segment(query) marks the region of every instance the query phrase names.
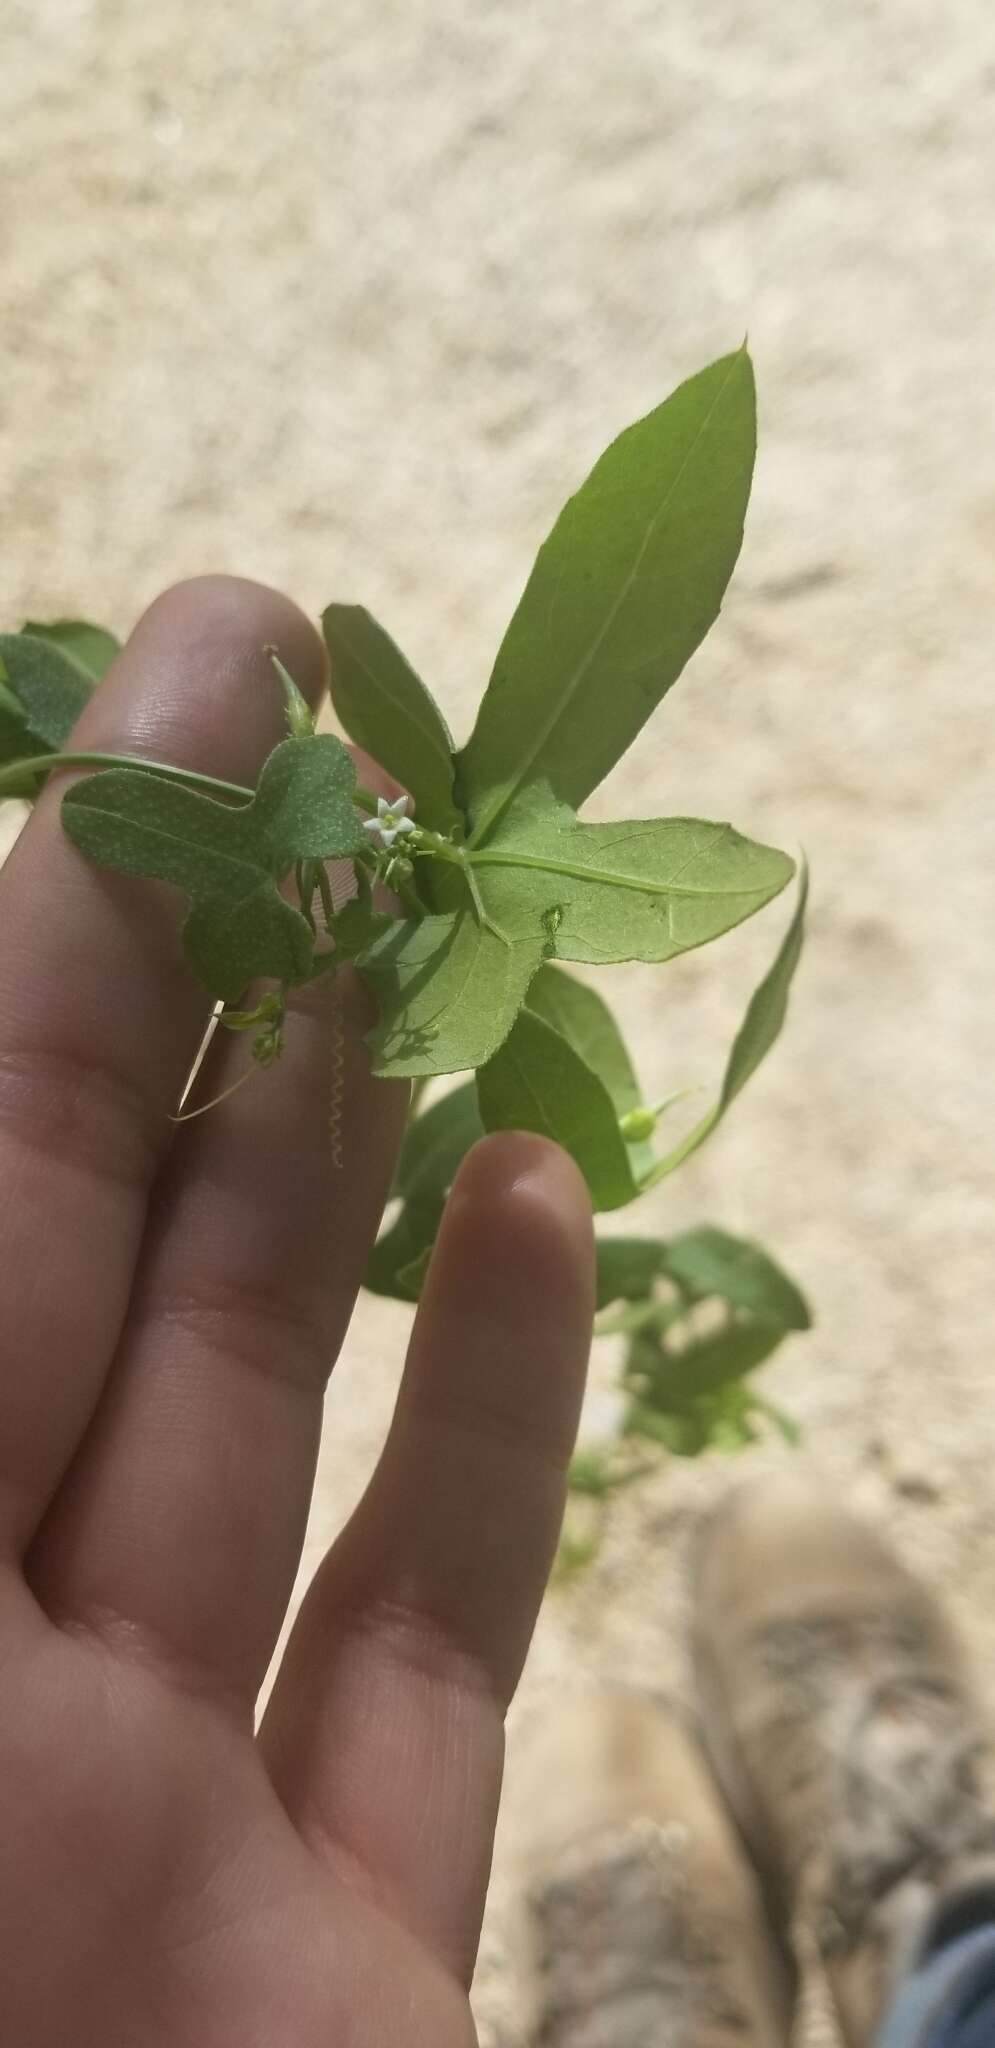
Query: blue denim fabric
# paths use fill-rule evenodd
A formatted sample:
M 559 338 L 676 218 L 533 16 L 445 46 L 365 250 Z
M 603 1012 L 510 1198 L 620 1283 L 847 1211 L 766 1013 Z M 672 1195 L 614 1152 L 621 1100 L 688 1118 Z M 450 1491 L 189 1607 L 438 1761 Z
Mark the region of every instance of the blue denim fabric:
M 876 2048 L 995 2048 L 995 1923 L 986 1923 L 960 1935 L 927 1954 L 917 1969 L 900 1986 L 877 2040 Z

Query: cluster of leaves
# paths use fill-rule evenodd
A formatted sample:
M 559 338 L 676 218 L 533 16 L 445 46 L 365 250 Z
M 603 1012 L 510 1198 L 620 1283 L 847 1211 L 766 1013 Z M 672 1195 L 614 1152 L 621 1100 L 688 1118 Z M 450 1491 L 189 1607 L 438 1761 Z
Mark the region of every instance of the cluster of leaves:
M 470 1072 L 473 1076 L 412 1118 L 398 1171 L 393 1212 L 369 1262 L 369 1288 L 415 1301 L 458 1161 L 482 1132 L 524 1127 L 556 1138 L 578 1162 L 598 1212 L 623 1207 L 677 1168 L 714 1129 L 779 1034 L 802 941 L 806 878 L 774 963 L 750 1001 L 714 1105 L 661 1154 L 651 1141 L 668 1102 L 647 1105 L 611 1011 L 564 963 L 664 962 L 727 932 L 775 898 L 795 872 L 791 858 L 720 823 L 682 817 L 585 823 L 578 809 L 631 744 L 715 619 L 740 546 L 756 448 L 753 368 L 744 348 L 700 373 L 610 445 L 547 538 L 502 644 L 469 742 L 458 752 L 438 706 L 398 648 L 363 608 L 334 604 L 324 614 L 334 708 L 346 733 L 413 794 L 414 817 L 357 789 L 352 758 L 339 738 L 315 732 L 306 705 L 277 659 L 291 728 L 248 790 L 160 763 L 76 754 L 66 744 L 89 692 L 117 649 L 110 635 L 72 621 L 0 637 L 0 794 L 34 795 L 55 762 L 100 769 L 70 786 L 61 806 L 66 832 L 99 865 L 173 884 L 189 899 L 183 938 L 191 967 L 234 1029 L 253 1028 L 260 1062 L 278 1055 L 287 990 L 350 960 L 373 989 L 379 1016 L 369 1044 L 375 1072 L 416 1081 Z M 807 1313 L 796 1289 L 762 1253 L 712 1230 L 667 1243 L 612 1238 L 599 1247 L 599 1294 L 629 1333 L 626 1432 L 684 1451 L 749 1436 L 759 1405 L 745 1377 Z M 325 862 L 351 862 L 356 893 L 342 908 L 333 904 Z M 391 885 L 400 914 L 375 908 L 377 883 Z
M 740 1451 L 771 1425 L 793 1446 L 798 1440 L 797 1426 L 785 1412 L 755 1388 L 751 1375 L 787 1337 L 810 1327 L 809 1308 L 799 1288 L 760 1246 L 711 1226 L 702 1226 L 668 1240 L 609 1238 L 598 1246 L 598 1334 L 624 1342 L 614 1432 L 577 1451 L 571 1467 L 572 1502 L 561 1540 L 558 1567 L 561 1578 L 588 1564 L 598 1550 L 611 1497 L 651 1468 L 661 1454 L 692 1457 L 707 1449 Z

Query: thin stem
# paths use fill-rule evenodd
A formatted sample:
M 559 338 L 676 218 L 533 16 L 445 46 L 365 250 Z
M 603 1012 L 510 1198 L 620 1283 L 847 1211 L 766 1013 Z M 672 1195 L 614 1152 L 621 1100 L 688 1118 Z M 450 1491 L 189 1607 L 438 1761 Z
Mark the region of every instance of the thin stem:
M 254 1064 L 218 1095 L 193 1110 L 186 1111 L 181 1109 L 176 1115 L 171 1116 L 169 1120 L 176 1124 L 193 1120 L 205 1114 L 210 1110 L 219 1106 L 242 1088 L 259 1068 Z
M 252 799 L 255 793 L 252 789 L 224 781 L 206 774 L 143 758 L 99 752 L 81 751 L 45 755 L 19 760 L 0 770 L 0 797 L 4 794 L 5 786 L 12 786 L 26 774 L 51 774 L 55 769 L 87 766 L 101 768 L 131 767 L 197 787 L 208 789 L 227 797 L 247 801 Z
M 312 906 L 316 883 L 315 869 L 317 864 L 313 859 L 300 859 L 296 864 L 295 874 L 301 910 L 313 933 L 316 929 Z
M 462 847 L 455 846 L 438 834 L 422 831 L 422 844 L 411 848 L 412 855 L 439 859 L 458 868 L 464 876 L 478 923 L 510 950 L 511 942 L 506 934 L 491 918 L 483 901 L 473 868 L 474 863 Z
M 319 860 L 316 864 L 316 877 L 321 900 L 326 931 L 330 933 L 334 914 L 334 906 L 328 874 L 323 861 Z
M 411 881 L 402 875 L 394 875 L 386 882 L 386 886 L 394 891 L 412 915 L 421 920 L 427 913 L 426 909 Z
M 0 769 L 0 797 L 10 791 L 20 794 L 20 784 L 24 777 L 41 774 L 48 775 L 60 768 L 85 767 L 104 768 L 131 767 L 241 801 L 251 801 L 256 793 L 252 788 L 236 784 L 196 771 L 141 757 L 92 751 L 81 751 L 42 755 L 18 760 Z M 378 800 L 364 789 L 357 788 L 354 795 L 356 805 L 375 814 Z
M 654 1324 L 660 1324 L 667 1313 L 668 1305 L 655 1301 L 646 1301 L 629 1307 L 605 1319 L 597 1317 L 594 1324 L 594 1335 L 599 1337 L 626 1334 L 633 1334 Z

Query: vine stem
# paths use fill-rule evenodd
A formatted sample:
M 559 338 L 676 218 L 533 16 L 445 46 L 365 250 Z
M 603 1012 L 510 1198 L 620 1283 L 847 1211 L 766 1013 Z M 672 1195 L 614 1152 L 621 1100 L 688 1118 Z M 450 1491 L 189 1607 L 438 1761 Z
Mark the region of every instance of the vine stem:
M 19 760 L 0 772 L 0 797 L 4 794 L 5 784 L 13 783 L 28 774 L 49 774 L 60 768 L 83 767 L 112 768 L 125 766 L 142 770 L 198 787 L 207 788 L 231 798 L 250 801 L 256 793 L 251 789 L 192 770 L 188 770 L 145 758 L 99 752 L 82 751 L 45 755 Z
M 41 774 L 48 775 L 58 769 L 78 767 L 110 768 L 123 767 L 134 768 L 241 801 L 251 801 L 256 793 L 252 788 L 237 784 L 197 771 L 142 757 L 93 751 L 69 752 L 19 759 L 0 770 L 0 799 L 8 792 L 20 794 L 19 785 L 25 776 Z M 366 789 L 356 788 L 353 801 L 360 807 L 376 813 L 376 799 Z

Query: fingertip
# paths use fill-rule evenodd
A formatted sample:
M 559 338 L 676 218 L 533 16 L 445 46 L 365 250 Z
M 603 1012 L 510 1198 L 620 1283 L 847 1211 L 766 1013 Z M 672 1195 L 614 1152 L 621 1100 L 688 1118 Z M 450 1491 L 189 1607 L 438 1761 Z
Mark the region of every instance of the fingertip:
M 301 608 L 282 592 L 254 580 L 229 574 L 207 574 L 180 580 L 157 596 L 140 617 L 130 638 L 168 636 L 175 645 L 192 639 L 199 649 L 215 645 L 220 663 L 228 670 L 248 659 L 270 676 L 269 650 L 274 648 L 309 701 L 318 703 L 328 680 L 328 656 L 321 636 Z
M 587 1187 L 574 1161 L 558 1144 L 535 1133 L 524 1131 L 504 1131 L 484 1135 L 471 1149 L 463 1161 L 453 1186 L 453 1194 L 466 1201 L 493 1200 L 503 1197 L 514 1199 L 519 1195 L 551 1207 L 573 1222 L 582 1221 L 590 1226 L 591 1205 Z
M 587 1187 L 573 1160 L 559 1146 L 536 1134 L 515 1131 L 491 1134 L 478 1141 L 462 1162 L 450 1195 L 440 1237 L 448 1285 L 456 1268 L 474 1285 L 492 1284 L 519 1293 L 554 1295 L 571 1303 L 585 1322 L 594 1314 L 594 1250 L 591 1203 Z

